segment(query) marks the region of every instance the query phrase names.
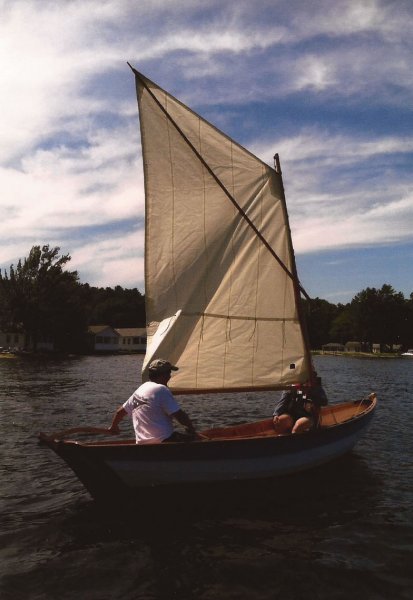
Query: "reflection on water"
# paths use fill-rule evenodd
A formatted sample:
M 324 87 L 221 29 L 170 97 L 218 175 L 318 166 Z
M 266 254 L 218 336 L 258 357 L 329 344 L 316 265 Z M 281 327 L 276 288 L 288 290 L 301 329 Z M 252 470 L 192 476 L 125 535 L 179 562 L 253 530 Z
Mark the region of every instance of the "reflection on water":
M 316 357 L 317 367 L 332 402 L 345 398 L 360 397 L 374 389 L 379 393 L 379 409 L 370 431 L 352 454 L 319 469 L 274 480 L 152 492 L 120 509 L 98 507 L 63 463 L 46 448 L 37 445 L 36 431 L 51 431 L 79 425 L 107 425 L 117 405 L 124 401 L 138 384 L 140 357 L 129 357 L 84 357 L 64 361 L 40 362 L 3 361 L 0 365 L 0 434 L 2 497 L 0 562 L 2 600 L 10 598 L 109 599 L 212 599 L 337 598 L 368 599 L 409 598 L 411 589 L 412 523 L 411 423 L 413 400 L 411 388 L 413 361 L 364 361 L 334 357 Z M 256 396 L 211 397 L 208 404 L 192 397 L 181 400 L 200 428 L 269 415 L 274 401 L 273 393 Z M 131 437 L 131 424 L 124 423 L 124 435 Z

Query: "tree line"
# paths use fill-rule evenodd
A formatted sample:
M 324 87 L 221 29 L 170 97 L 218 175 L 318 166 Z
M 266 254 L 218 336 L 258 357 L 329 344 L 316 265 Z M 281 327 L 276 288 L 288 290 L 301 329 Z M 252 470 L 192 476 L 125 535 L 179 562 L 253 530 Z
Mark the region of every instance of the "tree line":
M 348 303 L 335 305 L 318 298 L 309 301 L 305 301 L 309 334 L 312 349 L 321 349 L 323 345 L 333 342 L 344 344 L 349 341 L 355 341 L 360 342 L 366 351 L 371 351 L 373 344 L 380 344 L 382 350 L 386 347 L 390 350 L 395 346 L 413 348 L 413 291 L 407 300 L 402 293 L 395 291 L 391 285 L 385 284 L 379 289 L 369 287 L 361 291 Z
M 71 258 L 69 254 L 61 255 L 59 247 L 52 248 L 48 245 L 32 247 L 28 256 L 0 274 L 0 330 L 14 332 L 23 330 L 30 338 L 35 349 L 39 340 L 52 340 L 57 351 L 76 352 L 86 348 L 86 333 L 89 325 L 109 325 L 113 327 L 145 327 L 145 299 L 138 289 L 125 289 L 120 286 L 101 288 L 80 283 L 77 271 L 66 270 Z M 329 342 L 344 343 L 351 341 L 361 342 L 368 351 L 374 342 L 384 346 L 400 345 L 405 348 L 413 346 L 413 291 L 408 299 L 385 283 L 380 289 L 367 288 L 358 293 L 349 304 L 333 304 L 319 298 L 303 300 L 311 348 L 320 349 Z
M 56 350 L 67 352 L 77 352 L 87 349 L 86 333 L 89 325 L 109 325 L 115 327 L 145 327 L 145 315 L 144 296 L 136 289 L 125 289 L 120 286 L 100 288 L 80 283 L 77 271 L 70 271 L 65 268 L 71 259 L 70 255 L 59 255 L 60 247 L 32 246 L 27 258 L 18 261 L 17 266 L 11 265 L 9 271 L 0 272 L 0 330 L 7 332 L 24 331 L 30 338 L 35 350 L 39 341 L 52 341 Z

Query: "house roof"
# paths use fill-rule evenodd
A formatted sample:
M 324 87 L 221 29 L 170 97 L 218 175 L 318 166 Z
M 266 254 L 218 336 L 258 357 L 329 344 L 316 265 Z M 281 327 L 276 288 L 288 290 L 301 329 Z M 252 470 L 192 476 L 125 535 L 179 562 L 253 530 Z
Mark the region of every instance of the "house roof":
M 93 325 L 88 327 L 89 333 L 96 335 L 102 334 L 104 332 L 109 331 L 116 335 L 123 337 L 146 337 L 147 332 L 145 327 L 141 328 L 115 328 L 108 325 Z
M 105 331 L 109 330 L 115 334 L 115 335 L 119 335 L 116 329 L 115 329 L 108 325 L 93 325 L 88 327 L 88 332 L 96 335 L 104 332 Z
M 145 326 L 144 328 L 116 328 L 115 330 L 120 336 L 125 337 L 134 337 L 145 336 L 146 338 L 146 334 L 147 332 Z

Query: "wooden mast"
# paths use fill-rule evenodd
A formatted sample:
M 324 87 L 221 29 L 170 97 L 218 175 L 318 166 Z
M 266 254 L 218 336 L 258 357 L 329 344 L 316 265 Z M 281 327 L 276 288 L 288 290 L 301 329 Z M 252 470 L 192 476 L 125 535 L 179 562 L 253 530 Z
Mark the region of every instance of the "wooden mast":
M 303 310 L 300 292 L 303 292 L 303 289 L 299 282 L 297 271 L 291 232 L 286 201 L 280 161 L 278 153 L 274 154 L 275 169 L 279 177 L 283 210 L 284 211 L 288 242 L 291 258 L 291 268 L 293 275 L 293 282 L 295 298 L 299 320 L 303 337 L 305 350 L 305 362 L 306 362 L 309 374 L 309 380 L 312 381 L 313 377 L 314 368 L 312 363 L 310 343 L 306 321 Z M 304 292 L 306 299 L 310 301 L 310 298 L 306 292 Z

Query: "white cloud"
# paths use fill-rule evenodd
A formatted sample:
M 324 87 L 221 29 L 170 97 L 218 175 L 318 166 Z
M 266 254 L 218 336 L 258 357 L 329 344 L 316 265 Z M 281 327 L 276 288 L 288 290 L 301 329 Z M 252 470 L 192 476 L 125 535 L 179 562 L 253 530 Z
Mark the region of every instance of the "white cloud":
M 279 140 L 277 147 L 281 156 L 290 217 L 296 251 L 302 253 L 324 250 L 413 241 L 413 175 L 409 173 L 401 180 L 399 171 L 395 168 L 383 171 L 376 166 L 395 153 L 400 156 L 413 154 L 413 138 L 392 136 L 371 140 L 344 136 L 330 136 L 327 131 L 313 129 L 295 137 Z M 253 151 L 263 159 L 271 155 L 274 143 L 262 145 L 254 144 Z M 360 170 L 371 174 L 365 181 L 359 177 Z
M 72 254 L 71 268 L 78 270 L 81 281 L 100 287 L 112 287 L 119 285 L 126 287 L 137 287 L 141 290 L 145 289 L 143 280 L 144 264 L 143 254 L 144 248 L 144 234 L 142 230 L 137 230 L 125 236 L 118 236 L 110 234 L 109 239 L 88 243 L 77 249 Z
M 83 279 L 101 285 L 142 281 L 142 257 L 142 233 L 132 229 L 143 212 L 143 183 L 133 79 L 125 64 L 128 59 L 192 106 L 209 106 L 218 116 L 218 123 L 227 119 L 221 105 L 235 104 L 241 132 L 244 122 L 260 120 L 259 108 L 244 117 L 241 109 L 251 101 L 274 102 L 274 114 L 278 114 L 277 100 L 293 98 L 297 107 L 340 100 L 342 106 L 379 104 L 390 110 L 411 105 L 413 86 L 411 67 L 413 7 L 408 1 L 355 0 L 307 2 L 303 0 L 209 1 L 187 0 L 76 0 L 68 2 L 26 0 L 0 1 L 2 16 L 0 24 L 0 110 L 2 116 L 0 138 L 0 215 L 3 227 L 0 264 L 9 264 L 27 253 L 33 243 L 59 245 L 72 255 L 73 268 L 78 268 Z M 407 157 L 413 150 L 411 125 L 403 135 L 377 132 L 370 126 L 356 134 L 322 123 L 322 110 L 314 127 L 293 128 L 275 143 L 282 160 L 296 251 L 304 252 L 325 248 L 396 242 L 410 239 L 412 178 L 394 157 Z M 256 153 L 265 159 L 273 154 L 274 142 L 266 138 L 255 143 Z
M 74 258 L 88 241 L 92 226 L 97 240 L 101 240 L 97 226 L 118 230 L 115 223 L 130 222 L 130 228 L 137 223 L 144 210 L 142 165 L 139 159 L 138 128 L 130 126 L 113 132 L 110 139 L 104 130 L 96 131 L 88 140 L 89 145 L 75 149 L 62 146 L 48 150 L 39 150 L 22 159 L 22 168 L 18 170 L 10 167 L 0 170 L 0 180 L 5 191 L 0 201 L 3 232 L 3 242 L 0 248 L 0 264 L 8 265 L 19 257 L 26 256 L 31 245 L 47 243 L 65 247 Z M 115 285 L 123 270 L 113 259 L 108 250 L 108 259 L 100 269 L 103 278 L 109 281 L 108 268 L 113 267 L 112 283 Z M 130 239 L 123 234 L 107 234 L 117 249 L 130 259 Z M 129 278 L 133 277 L 135 269 L 129 267 Z M 89 263 L 88 272 L 92 272 Z

